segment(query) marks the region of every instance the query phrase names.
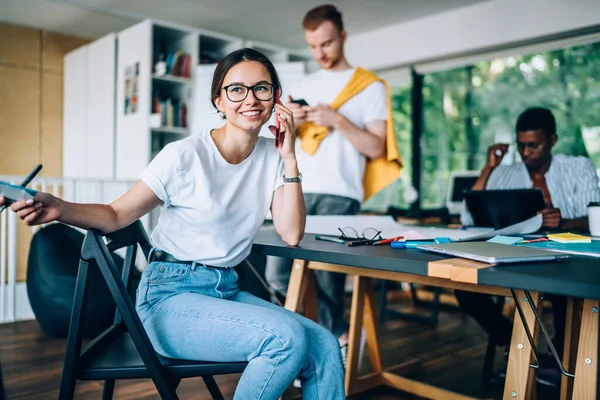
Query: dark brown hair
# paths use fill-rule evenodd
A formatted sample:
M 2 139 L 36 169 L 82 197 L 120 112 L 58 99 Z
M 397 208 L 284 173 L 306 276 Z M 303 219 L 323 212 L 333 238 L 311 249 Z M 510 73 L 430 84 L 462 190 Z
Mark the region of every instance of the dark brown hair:
M 217 108 L 214 100 L 220 96 L 225 77 L 231 68 L 240 63 L 246 61 L 255 61 L 261 63 L 268 71 L 275 90 L 281 90 L 281 86 L 279 78 L 274 66 L 267 56 L 257 50 L 249 48 L 244 48 L 232 52 L 223 58 L 218 64 L 214 72 L 211 88 L 211 102 L 214 107 Z
M 323 22 L 329 21 L 337 27 L 340 33 L 344 30 L 342 15 L 334 5 L 330 4 L 318 6 L 307 12 L 302 22 L 302 25 L 305 30 L 312 31 L 316 30 Z

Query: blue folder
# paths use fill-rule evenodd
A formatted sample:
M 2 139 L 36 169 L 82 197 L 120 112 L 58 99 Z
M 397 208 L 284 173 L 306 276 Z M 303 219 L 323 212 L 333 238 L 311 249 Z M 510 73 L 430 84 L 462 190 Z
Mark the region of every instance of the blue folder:
M 593 239 L 591 243 L 561 243 L 552 241 L 536 242 L 520 244 L 520 246 L 526 246 L 569 253 L 572 254 L 596 257 L 600 257 L 600 241 Z

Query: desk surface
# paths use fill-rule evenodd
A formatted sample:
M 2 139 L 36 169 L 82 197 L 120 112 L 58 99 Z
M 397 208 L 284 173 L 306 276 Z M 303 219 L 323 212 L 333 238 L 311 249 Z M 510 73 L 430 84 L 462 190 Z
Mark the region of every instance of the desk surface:
M 253 253 L 358 267 L 407 273 L 427 276 L 429 262 L 441 260 L 449 257 L 424 252 L 414 249 L 405 250 L 393 249 L 388 245 L 350 247 L 340 244 L 315 240 L 315 235 L 307 234 L 297 247 L 291 247 L 285 244 L 273 229 L 262 229 L 254 240 Z M 543 262 L 510 264 L 478 270 L 478 283 L 487 285 L 526 290 L 592 299 L 600 299 L 600 259 L 587 257 L 573 257 L 573 258 L 558 262 Z

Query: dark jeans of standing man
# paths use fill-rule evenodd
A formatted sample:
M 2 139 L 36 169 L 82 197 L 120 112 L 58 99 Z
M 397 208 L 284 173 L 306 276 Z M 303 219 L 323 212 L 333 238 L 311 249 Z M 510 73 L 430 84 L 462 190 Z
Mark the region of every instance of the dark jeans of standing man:
M 344 318 L 344 297 L 345 275 L 326 271 L 316 271 L 319 323 L 339 338 L 348 330 L 348 324 Z M 360 208 L 360 203 L 356 200 L 340 196 L 321 194 L 304 194 L 307 215 L 356 215 Z M 265 275 L 267 281 L 273 290 L 282 297 L 286 296 L 293 263 L 292 259 L 268 256 Z

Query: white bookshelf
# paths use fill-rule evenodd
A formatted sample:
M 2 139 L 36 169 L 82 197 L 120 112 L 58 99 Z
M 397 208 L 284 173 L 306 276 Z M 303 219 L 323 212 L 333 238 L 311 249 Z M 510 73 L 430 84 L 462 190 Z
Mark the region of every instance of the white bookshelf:
M 183 127 L 159 126 L 161 127 L 151 128 L 152 133 L 166 133 L 182 135 L 188 135 L 189 133 L 189 128 L 185 127 Z
M 119 33 L 118 75 L 117 86 L 118 90 L 116 102 L 118 106 L 116 156 L 116 178 L 121 179 L 136 179 L 159 150 L 170 141 L 177 140 L 188 135 L 193 105 L 193 93 L 194 69 L 198 62 L 198 35 L 195 29 L 150 20 L 146 20 Z M 139 67 L 137 78 L 137 109 L 126 109 L 126 70 L 136 63 Z M 151 115 L 157 111 L 162 115 L 157 126 L 156 121 L 151 121 Z M 159 60 L 168 65 L 166 71 L 160 71 L 156 68 Z M 183 112 L 184 104 L 188 112 Z
M 152 77 L 153 81 L 158 82 L 162 82 L 166 84 L 173 84 L 177 85 L 180 84 L 189 85 L 193 84 L 193 80 L 191 78 L 174 76 L 165 75 L 159 76 L 161 75 L 153 75 Z

